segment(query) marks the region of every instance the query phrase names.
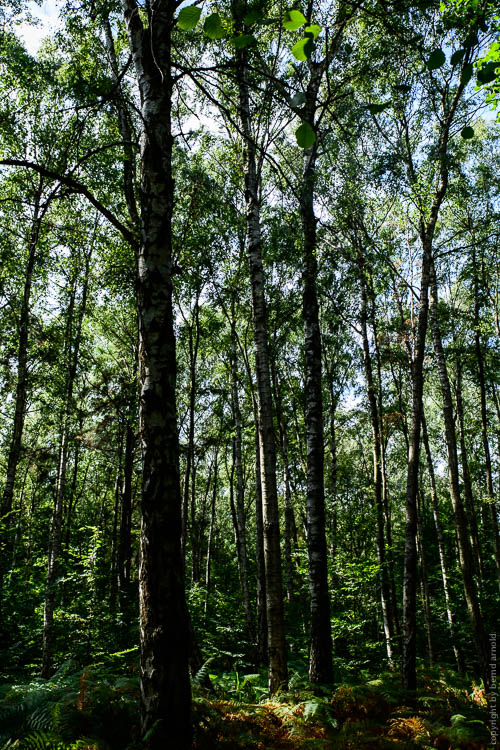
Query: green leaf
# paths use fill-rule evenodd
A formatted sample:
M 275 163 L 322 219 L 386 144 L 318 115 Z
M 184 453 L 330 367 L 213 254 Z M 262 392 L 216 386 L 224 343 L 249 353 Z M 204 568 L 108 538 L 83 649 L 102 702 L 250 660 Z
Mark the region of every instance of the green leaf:
M 478 41 L 476 33 L 470 33 L 466 38 L 463 43 L 463 47 L 467 48 L 468 49 L 476 45 Z
M 197 7 L 193 6 L 189 6 L 181 9 L 178 15 L 177 19 L 177 23 L 180 28 L 184 30 L 190 30 L 195 28 L 200 18 L 201 14 L 201 9 Z
M 306 149 L 312 147 L 316 140 L 316 135 L 313 129 L 309 123 L 303 122 L 297 129 L 295 132 L 296 140 L 299 147 Z
M 376 103 L 370 104 L 368 105 L 368 109 L 371 114 L 377 114 L 382 112 L 386 109 L 391 106 L 391 101 L 387 101 L 389 102 L 381 103 Z
M 446 59 L 444 52 L 440 49 L 435 49 L 431 54 L 427 62 L 427 68 L 431 71 L 435 70 L 441 67 L 445 63 Z
M 467 84 L 470 80 L 472 76 L 473 72 L 473 65 L 470 63 L 465 65 L 462 71 L 461 80 L 464 84 Z
M 465 54 L 466 50 L 464 49 L 458 49 L 452 54 L 451 59 L 451 63 L 452 65 L 456 65 L 461 62 Z
M 303 105 L 305 103 L 306 99 L 305 94 L 302 92 L 298 92 L 296 93 L 295 93 L 290 102 L 291 106 L 294 107 L 299 107 Z
M 461 134 L 462 138 L 468 140 L 473 138 L 475 133 L 474 134 L 474 130 L 471 126 L 467 126 L 462 129 Z
M 307 21 L 303 14 L 297 10 L 290 10 L 286 11 L 283 19 L 283 27 L 287 30 L 293 31 L 296 30 L 305 24 Z
M 242 49 L 251 45 L 255 43 L 256 41 L 255 37 L 250 34 L 241 34 L 241 35 L 234 37 L 229 40 L 232 45 L 237 49 Z
M 313 24 L 308 26 L 303 30 L 307 33 L 311 33 L 312 34 L 314 39 L 316 39 L 323 28 L 319 25 L 317 24 Z
M 309 59 L 315 47 L 313 39 L 311 37 L 307 37 L 302 39 L 293 46 L 291 51 L 293 55 L 297 60 L 302 61 Z
M 209 38 L 214 40 L 223 38 L 225 34 L 220 17 L 217 13 L 213 13 L 207 17 L 204 24 L 204 32 Z
M 262 21 L 262 19 L 260 11 L 256 9 L 250 9 L 243 19 L 245 25 L 250 26 Z
M 492 61 L 482 66 L 477 72 L 477 80 L 479 85 L 489 84 L 497 78 L 496 68 L 499 67 L 500 63 L 496 61 Z

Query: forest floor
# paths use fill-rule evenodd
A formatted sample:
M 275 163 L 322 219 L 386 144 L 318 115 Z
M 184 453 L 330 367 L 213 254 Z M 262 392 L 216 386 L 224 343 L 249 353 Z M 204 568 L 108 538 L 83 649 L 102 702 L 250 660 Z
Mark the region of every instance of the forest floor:
M 276 699 L 253 704 L 230 700 L 195 699 L 195 716 L 197 720 L 196 750 L 214 748 L 246 748 L 296 750 L 307 748 L 352 750 L 374 748 L 431 748 L 441 750 L 483 750 L 493 747 L 487 725 L 487 705 L 484 691 L 478 686 L 468 686 L 451 671 L 438 669 L 427 673 L 420 672 L 418 696 L 412 700 L 401 689 L 392 673 L 359 685 L 341 685 L 329 694 L 318 695 L 302 690 L 285 694 Z
M 292 674 L 288 691 L 270 699 L 266 694 L 265 675 L 232 672 L 210 675 L 214 692 L 208 692 L 195 683 L 193 706 L 195 750 L 254 748 L 258 750 L 340 749 L 344 750 L 425 748 L 443 750 L 485 750 L 493 747 L 488 727 L 488 706 L 482 687 L 444 668 L 437 667 L 432 670 L 420 671 L 417 695 L 412 697 L 401 689 L 395 674 L 386 672 L 378 678 L 355 684 L 345 684 L 313 691 L 303 675 Z M 36 677 L 0 686 L 0 750 L 140 750 L 142 745 L 138 736 L 138 682 L 136 665 L 105 661 L 82 670 L 69 663 L 48 680 Z

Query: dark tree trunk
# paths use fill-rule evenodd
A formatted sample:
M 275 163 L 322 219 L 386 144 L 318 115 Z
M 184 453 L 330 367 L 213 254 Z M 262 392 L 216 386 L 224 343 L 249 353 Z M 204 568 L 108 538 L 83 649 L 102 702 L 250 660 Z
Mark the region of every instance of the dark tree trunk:
M 188 659 L 190 646 L 188 617 L 184 588 L 184 569 L 181 551 L 181 505 L 176 397 L 176 351 L 172 299 L 172 219 L 174 190 L 172 172 L 172 146 L 171 113 L 173 86 L 171 63 L 171 35 L 177 5 L 169 0 L 158 0 L 146 9 L 149 24 L 143 25 L 140 8 L 134 0 L 121 0 L 140 94 L 140 112 L 143 131 L 141 138 L 140 240 L 138 252 L 138 301 L 140 380 L 140 431 L 143 455 L 139 584 L 140 610 L 141 731 L 152 750 L 162 750 L 169 746 L 184 750 L 192 745 L 191 706 Z
M 21 456 L 23 431 L 26 411 L 28 387 L 28 353 L 30 306 L 31 292 L 39 237 L 42 219 L 47 209 L 48 203 L 42 208 L 40 204 L 41 200 L 42 182 L 40 178 L 38 190 L 34 200 L 34 208 L 28 246 L 28 254 L 25 272 L 23 293 L 18 325 L 17 368 L 17 378 L 15 396 L 14 418 L 8 453 L 5 482 L 0 504 L 0 515 L 3 527 L 2 538 L 0 542 L 0 627 L 1 627 L 3 586 L 4 576 L 8 567 L 7 557 L 9 546 L 8 542 L 11 528 L 14 491 L 18 465 Z
M 304 324 L 306 460 L 306 508 L 311 630 L 309 661 L 309 680 L 314 683 L 329 683 L 333 681 L 332 645 L 325 522 L 323 408 L 322 381 L 322 348 L 317 291 L 317 256 L 316 217 L 314 211 L 317 145 L 303 150 L 302 182 L 299 203 L 303 236 L 302 263 L 302 312 Z M 307 89 L 304 115 L 307 122 L 313 122 L 322 73 L 322 67 L 310 66 L 310 75 Z

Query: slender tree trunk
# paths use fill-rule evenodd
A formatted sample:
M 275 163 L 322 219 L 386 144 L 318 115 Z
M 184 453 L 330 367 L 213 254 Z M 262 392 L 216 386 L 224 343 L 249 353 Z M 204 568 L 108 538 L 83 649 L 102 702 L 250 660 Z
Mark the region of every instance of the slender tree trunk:
M 81 298 L 75 325 L 74 324 L 77 282 L 75 278 L 71 289 L 66 332 L 67 370 L 63 409 L 60 426 L 60 438 L 55 496 L 48 550 L 46 589 L 44 604 L 42 642 L 42 675 L 47 678 L 52 670 L 53 627 L 57 580 L 59 574 L 64 505 L 69 451 L 70 423 L 73 407 L 73 396 L 78 364 L 83 322 L 86 309 L 92 248 L 86 253 Z
M 337 545 L 337 478 L 338 474 L 337 447 L 336 414 L 338 402 L 338 398 L 334 391 L 334 385 L 332 373 L 328 373 L 329 391 L 329 436 L 330 458 L 330 482 L 331 504 L 329 515 L 331 520 L 330 543 L 330 555 L 333 563 L 336 555 Z
M 444 91 L 441 103 L 443 116 L 441 121 L 436 153 L 438 164 L 438 174 L 432 202 L 428 214 L 421 209 L 419 231 L 422 248 L 422 260 L 419 307 L 413 357 L 410 356 L 412 392 L 411 419 L 410 425 L 405 510 L 405 557 L 403 586 L 403 686 L 409 690 L 416 690 L 416 602 L 417 580 L 417 505 L 419 470 L 421 419 L 423 412 L 423 368 L 428 322 L 429 303 L 428 299 L 434 235 L 439 212 L 448 187 L 449 173 L 448 146 L 450 130 L 460 98 L 466 84 L 463 77 L 454 93 L 453 100 L 448 101 L 448 90 Z M 403 135 L 406 147 L 406 163 L 409 181 L 412 187 L 418 183 L 406 119 L 403 119 Z M 469 62 L 469 53 L 466 54 L 463 65 Z
M 248 80 L 248 51 L 244 49 L 236 52 L 236 74 L 239 97 L 239 117 L 243 133 L 245 194 L 247 235 L 246 244 L 252 294 L 253 325 L 255 348 L 262 503 L 266 589 L 269 673 L 269 687 L 272 694 L 288 683 L 282 586 L 279 516 L 276 474 L 276 457 L 269 355 L 267 319 L 263 272 L 259 197 L 258 193 L 259 181 L 250 110 L 250 100 Z M 234 4 L 235 18 L 239 19 L 242 8 Z M 241 21 L 237 20 L 237 25 L 241 25 Z
M 448 458 L 449 482 L 450 494 L 454 512 L 460 563 L 466 600 L 481 673 L 485 686 L 489 686 L 489 658 L 487 638 L 480 609 L 473 572 L 473 561 L 469 541 L 466 517 L 460 491 L 457 449 L 451 392 L 446 362 L 437 315 L 438 293 L 435 269 L 432 263 L 431 274 L 431 289 L 430 322 L 443 403 L 443 415 Z
M 261 479 L 261 457 L 257 407 L 254 403 L 255 439 L 256 443 L 255 458 L 255 487 L 256 501 L 255 508 L 256 530 L 256 584 L 257 628 L 257 660 L 259 664 L 268 664 L 268 627 L 267 622 L 265 561 L 264 546 L 264 526 Z
M 209 603 L 209 599 L 211 591 L 211 573 L 212 559 L 214 551 L 215 531 L 215 521 L 216 505 L 218 486 L 218 447 L 215 448 L 213 485 L 212 492 L 209 531 L 207 545 L 207 551 L 205 565 L 205 586 L 206 590 L 204 608 L 204 617 L 205 627 L 208 619 Z
M 463 655 L 458 642 L 454 617 L 451 600 L 451 593 L 445 551 L 444 534 L 439 512 L 438 498 L 432 457 L 427 430 L 425 415 L 422 413 L 422 435 L 425 451 L 429 477 L 432 507 L 437 539 L 445 602 L 450 638 L 454 653 L 458 671 L 463 674 L 465 667 Z
M 380 417 L 378 408 L 368 336 L 367 321 L 367 294 L 365 272 L 362 255 L 358 254 L 358 261 L 361 290 L 360 320 L 363 350 L 363 359 L 372 430 L 373 477 L 374 504 L 376 516 L 376 540 L 379 569 L 382 613 L 387 658 L 390 666 L 393 666 L 393 626 L 391 614 L 390 587 L 385 545 L 383 495 L 381 464 L 382 437 L 380 433 Z
M 457 355 L 456 364 L 456 369 L 457 373 L 455 386 L 456 400 L 456 411 L 458 420 L 460 443 L 460 457 L 462 468 L 462 478 L 463 482 L 466 514 L 469 528 L 469 534 L 475 573 L 477 574 L 478 585 L 480 589 L 485 576 L 483 558 L 479 537 L 476 511 L 469 468 L 467 448 L 465 438 L 465 428 L 462 389 L 462 368 L 460 357 Z
M 117 565 L 118 571 L 118 590 L 121 611 L 124 611 L 130 589 L 131 577 L 131 564 L 132 550 L 131 541 L 132 519 L 132 487 L 134 463 L 134 446 L 135 438 L 133 428 L 128 419 L 125 427 L 125 443 L 123 473 L 123 484 L 120 489 L 121 501 Z
M 234 298 L 233 301 L 233 317 L 231 321 L 231 379 L 232 407 L 234 427 L 233 444 L 233 472 L 236 476 L 236 502 L 232 503 L 233 518 L 239 570 L 248 641 L 253 644 L 255 638 L 248 580 L 248 561 L 247 556 L 243 466 L 242 459 L 242 422 L 238 389 L 239 384 L 236 333 L 234 317 Z M 234 496 L 232 482 L 231 496 Z
M 481 339 L 480 324 L 480 315 L 481 311 L 477 268 L 475 239 L 473 232 L 472 256 L 474 279 L 474 336 L 478 375 L 478 382 L 480 394 L 481 418 L 481 435 L 484 454 L 488 500 L 493 537 L 493 547 L 498 580 L 500 586 L 500 537 L 498 523 L 498 506 L 495 499 L 491 456 L 488 435 L 488 422 L 483 351 Z
M 316 166 L 317 144 L 303 151 L 302 183 L 299 204 L 303 236 L 302 283 L 302 312 L 304 324 L 306 460 L 307 464 L 306 481 L 306 505 L 311 631 L 309 662 L 309 680 L 314 683 L 329 683 L 333 681 L 332 646 L 325 523 L 323 411 L 322 380 L 322 349 L 317 291 L 317 258 L 316 217 L 314 211 L 314 197 L 316 182 Z M 314 122 L 314 114 L 322 73 L 322 68 L 310 67 L 310 77 L 306 95 L 305 118 L 310 122 Z
M 427 565 L 424 542 L 425 536 L 424 531 L 422 514 L 423 504 L 421 500 L 418 510 L 418 515 L 417 522 L 418 526 L 417 537 L 419 560 L 420 558 L 421 589 L 425 615 L 425 626 L 426 632 L 429 664 L 432 668 L 434 661 L 434 654 L 432 638 L 432 620 Z M 420 494 L 423 498 L 423 490 L 420 488 Z
M 191 532 L 190 536 L 192 545 L 196 535 L 195 500 L 194 496 L 195 487 L 194 444 L 196 397 L 196 371 L 199 340 L 199 292 L 197 292 L 194 311 L 194 319 L 188 323 L 189 333 L 189 412 L 188 441 L 186 459 L 186 465 L 183 488 L 182 537 L 183 556 L 185 557 L 189 522 L 189 510 L 191 504 Z M 192 567 L 192 580 L 198 580 L 199 576 L 195 579 L 195 574 L 199 572 Z M 194 567 L 195 550 L 192 549 L 192 561 Z
M 181 551 L 181 505 L 176 397 L 176 348 L 172 300 L 172 218 L 174 191 L 172 171 L 172 145 L 171 113 L 173 89 L 171 63 L 171 36 L 177 5 L 171 0 L 158 0 L 144 11 L 148 16 L 147 27 L 141 20 L 142 11 L 134 0 L 121 1 L 140 94 L 141 135 L 141 227 L 138 254 L 138 301 L 140 380 L 140 430 L 143 453 L 139 587 L 141 688 L 141 730 L 151 750 L 162 750 L 169 746 L 184 750 L 192 745 L 191 705 L 188 661 L 190 644 L 184 586 L 184 569 Z
M 382 369 L 380 350 L 378 340 L 378 330 L 372 278 L 368 278 L 370 303 L 369 311 L 374 343 L 377 378 L 377 401 L 380 447 L 380 469 L 382 485 L 382 495 L 385 526 L 387 569 L 391 595 L 390 606 L 390 615 L 393 634 L 400 635 L 400 625 L 398 615 L 393 553 L 393 546 L 389 502 L 386 451 L 386 443 L 384 435 L 383 406 Z
M 411 368 L 412 397 L 406 492 L 406 511 L 403 592 L 403 686 L 409 690 L 416 690 L 416 599 L 417 577 L 417 503 L 421 421 L 423 410 L 423 367 L 428 315 L 428 293 L 432 240 L 426 232 L 422 232 L 423 247 L 420 292 L 420 303 L 414 352 Z
M 294 566 L 292 558 L 292 542 L 294 537 L 295 521 L 291 497 L 291 489 L 290 472 L 288 448 L 287 427 L 284 416 L 281 394 L 281 385 L 279 381 L 275 361 L 273 357 L 271 365 L 273 385 L 280 440 L 280 444 L 284 473 L 285 526 L 284 552 L 285 560 L 285 570 L 287 598 L 288 602 L 292 601 L 294 592 Z
M 0 541 L 0 626 L 1 628 L 3 587 L 4 578 L 7 568 L 8 542 L 11 526 L 14 491 L 18 465 L 21 455 L 23 431 L 26 411 L 28 386 L 28 345 L 30 328 L 29 321 L 31 292 L 41 225 L 42 219 L 47 207 L 42 208 L 40 204 L 41 199 L 42 183 L 41 178 L 34 201 L 34 208 L 28 246 L 28 254 L 25 272 L 23 293 L 18 326 L 17 373 L 13 427 L 8 451 L 7 466 L 3 491 L 0 504 L 0 516 L 3 526 L 3 537 Z

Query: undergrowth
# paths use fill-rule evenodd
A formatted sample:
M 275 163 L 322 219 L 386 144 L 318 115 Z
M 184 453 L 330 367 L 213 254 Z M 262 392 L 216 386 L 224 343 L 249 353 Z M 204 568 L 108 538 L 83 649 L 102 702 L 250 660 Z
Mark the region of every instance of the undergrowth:
M 214 660 L 210 660 L 193 682 L 194 750 L 209 750 L 213 748 L 269 748 L 350 750 L 376 748 L 422 748 L 444 750 L 483 750 L 491 746 L 484 691 L 445 668 L 420 671 L 417 698 L 403 691 L 394 673 L 385 673 L 373 680 L 330 687 L 314 687 L 309 684 L 303 670 L 292 670 L 288 690 L 270 698 L 264 673 L 210 672 Z M 134 651 L 108 657 L 82 670 L 69 661 L 49 679 L 36 678 L 0 687 L 0 750 L 136 750 L 140 749 L 138 703 L 139 697 L 138 670 Z M 209 675 L 214 692 L 208 692 L 202 687 Z

